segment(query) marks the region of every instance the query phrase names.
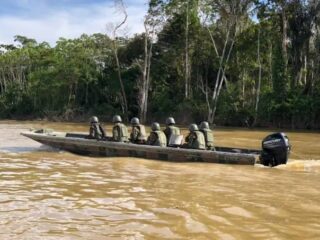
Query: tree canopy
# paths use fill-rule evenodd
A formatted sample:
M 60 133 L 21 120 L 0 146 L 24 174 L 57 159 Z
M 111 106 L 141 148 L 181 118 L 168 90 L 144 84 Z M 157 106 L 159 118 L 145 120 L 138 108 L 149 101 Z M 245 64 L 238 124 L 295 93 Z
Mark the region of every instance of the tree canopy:
M 92 114 L 98 115 L 105 120 L 110 120 L 115 113 L 128 117 L 139 116 L 145 121 L 163 121 L 168 116 L 174 116 L 180 123 L 207 121 L 220 125 L 243 126 L 263 126 L 301 128 L 320 128 L 320 2 L 316 0 L 189 0 L 185 1 L 169 0 L 150 0 L 149 10 L 145 18 L 145 32 L 129 37 L 103 34 L 83 35 L 75 39 L 60 38 L 54 47 L 45 42 L 40 43 L 25 36 L 16 35 L 13 44 L 0 44 L 0 118 L 55 118 L 69 120 L 86 118 Z

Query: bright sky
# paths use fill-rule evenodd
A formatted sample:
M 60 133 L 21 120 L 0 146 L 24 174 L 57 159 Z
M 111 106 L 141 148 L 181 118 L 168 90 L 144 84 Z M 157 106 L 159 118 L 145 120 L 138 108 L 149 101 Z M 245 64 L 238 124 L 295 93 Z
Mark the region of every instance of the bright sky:
M 39 42 L 46 41 L 53 45 L 60 37 L 69 38 L 74 38 L 78 37 L 83 33 L 89 34 L 96 33 L 106 33 L 109 24 L 119 23 L 119 14 L 114 7 L 114 0 L 1 0 L 0 15 L 0 44 L 5 43 L 5 44 L 12 43 L 15 35 L 21 35 L 35 39 Z M 147 0 L 123 0 L 125 4 L 128 15 L 127 24 L 126 28 L 129 35 L 137 33 L 143 32 L 143 18 L 147 10 Z

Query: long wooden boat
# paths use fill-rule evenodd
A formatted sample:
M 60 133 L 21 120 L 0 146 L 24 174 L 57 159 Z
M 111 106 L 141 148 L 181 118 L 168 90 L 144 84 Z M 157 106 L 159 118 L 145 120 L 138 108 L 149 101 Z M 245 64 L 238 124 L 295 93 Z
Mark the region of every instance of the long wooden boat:
M 134 157 L 152 159 L 179 162 L 203 162 L 216 163 L 231 164 L 254 165 L 255 163 L 259 163 L 260 150 L 239 149 L 218 147 L 214 150 L 198 150 L 181 148 L 163 147 L 144 145 L 129 143 L 124 143 L 109 141 L 101 141 L 93 139 L 88 139 L 86 134 L 56 132 L 44 130 L 36 130 L 38 131 L 23 132 L 22 135 L 32 139 L 43 144 L 56 148 L 82 155 L 102 156 L 111 157 Z

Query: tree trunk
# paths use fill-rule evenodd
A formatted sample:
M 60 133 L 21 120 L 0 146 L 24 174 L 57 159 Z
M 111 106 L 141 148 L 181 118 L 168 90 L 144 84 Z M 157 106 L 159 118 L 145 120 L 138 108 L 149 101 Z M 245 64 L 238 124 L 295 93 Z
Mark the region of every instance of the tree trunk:
M 148 62 L 148 39 L 149 33 L 147 29 L 147 27 L 145 24 L 145 30 L 144 49 L 144 58 L 142 74 L 142 85 L 140 88 L 140 93 L 141 97 L 140 102 L 140 112 L 139 116 L 142 123 L 145 123 L 146 119 L 147 105 L 147 100 L 148 84 L 147 80 Z
M 153 45 L 152 38 L 149 34 L 153 35 L 154 33 L 154 25 L 150 26 L 152 27 L 152 31 L 149 31 L 146 20 L 144 24 L 145 29 L 144 50 L 144 59 L 141 67 L 140 63 L 139 65 L 142 72 L 142 74 L 139 89 L 139 107 L 140 105 L 139 112 L 139 116 L 141 123 L 145 123 L 147 119 L 148 101 L 148 96 L 150 85 L 150 74 L 151 62 Z
M 117 70 L 118 79 L 120 84 L 121 90 L 121 99 L 123 111 L 124 117 L 125 115 L 125 120 L 128 121 L 128 110 L 127 99 L 125 90 L 121 75 L 120 63 L 119 62 L 118 56 L 116 43 L 115 42 L 116 40 L 114 39 L 114 50 L 114 55 L 116 60 Z
M 222 53 L 221 57 L 220 58 L 219 68 L 216 80 L 215 85 L 211 99 L 210 108 L 208 112 L 208 122 L 212 124 L 215 118 L 216 108 L 217 110 L 217 105 L 221 90 L 224 82 L 226 83 L 227 81 L 225 74 L 225 68 L 228 63 L 229 60 L 232 52 L 235 41 L 236 33 L 236 26 L 233 26 L 235 29 L 234 35 L 230 45 L 229 48 L 227 47 L 229 42 L 230 37 L 230 33 L 232 26 L 228 29 L 227 35 Z
M 189 62 L 189 0 L 187 0 L 186 7 L 186 18 L 185 35 L 185 98 L 187 99 L 189 98 L 190 82 Z
M 259 67 L 259 72 L 258 83 L 256 93 L 255 113 L 253 125 L 254 127 L 257 123 L 258 113 L 259 102 L 260 98 L 261 78 L 262 72 L 262 67 L 260 55 L 260 29 L 259 27 L 258 38 L 258 42 L 257 55 L 257 59 Z
M 272 42 L 271 41 L 270 46 L 269 50 L 270 48 L 269 57 L 269 68 L 270 78 L 269 76 L 270 83 L 270 87 L 273 88 L 273 80 L 272 67 L 273 61 L 272 63 L 273 47 Z
M 116 41 L 117 41 L 116 37 L 117 35 L 117 31 L 126 21 L 128 16 L 124 5 L 122 0 L 116 0 L 115 3 L 116 3 L 116 7 L 118 7 L 120 11 L 124 14 L 124 17 L 121 23 L 116 26 L 113 30 L 113 43 L 112 45 L 117 67 L 117 71 L 118 79 L 120 84 L 121 90 L 121 103 L 123 111 L 124 116 L 126 121 L 128 121 L 128 110 L 127 99 L 125 90 L 123 82 L 121 75 L 121 70 L 118 55 L 118 47 Z
M 288 70 L 288 59 L 287 42 L 287 37 L 288 23 L 286 13 L 286 3 L 284 2 L 282 6 L 282 10 L 281 14 L 282 20 L 282 53 L 284 61 L 284 68 L 285 76 L 287 76 Z
M 242 75 L 242 108 L 246 107 L 245 106 L 245 83 L 246 69 L 244 69 Z
M 150 72 L 151 64 L 152 52 L 153 44 L 154 43 L 150 42 L 150 46 L 149 51 L 147 62 L 147 69 L 146 82 L 147 82 L 146 86 L 146 90 L 145 105 L 145 109 L 143 117 L 145 123 L 147 119 L 148 102 L 148 97 L 150 85 Z

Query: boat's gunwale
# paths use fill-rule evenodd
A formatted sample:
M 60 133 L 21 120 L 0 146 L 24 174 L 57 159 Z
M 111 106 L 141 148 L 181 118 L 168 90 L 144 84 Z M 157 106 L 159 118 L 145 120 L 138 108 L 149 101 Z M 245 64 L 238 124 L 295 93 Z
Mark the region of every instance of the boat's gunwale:
M 243 157 L 256 157 L 260 154 L 250 153 L 245 153 L 229 152 L 221 151 L 215 150 L 217 151 L 202 150 L 181 148 L 161 147 L 157 146 L 145 145 L 131 143 L 127 143 L 107 141 L 103 141 L 94 139 L 90 139 L 71 137 L 64 137 L 57 135 L 64 132 L 40 133 L 36 133 L 31 131 L 29 132 L 22 132 L 21 135 L 31 138 L 36 141 L 38 140 L 34 138 L 41 138 L 45 140 L 49 140 L 57 142 L 65 142 L 67 141 L 71 143 L 80 145 L 104 147 L 120 149 L 131 150 L 141 149 L 148 151 L 148 150 L 155 151 L 159 153 L 165 152 L 166 153 L 178 153 L 210 155 L 223 154 L 232 157 L 242 156 Z

